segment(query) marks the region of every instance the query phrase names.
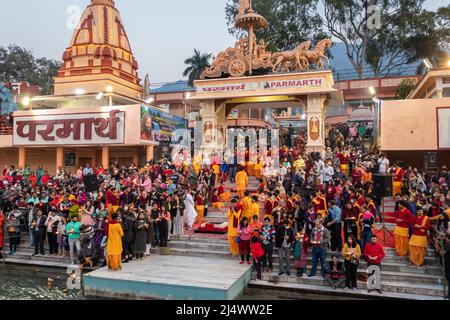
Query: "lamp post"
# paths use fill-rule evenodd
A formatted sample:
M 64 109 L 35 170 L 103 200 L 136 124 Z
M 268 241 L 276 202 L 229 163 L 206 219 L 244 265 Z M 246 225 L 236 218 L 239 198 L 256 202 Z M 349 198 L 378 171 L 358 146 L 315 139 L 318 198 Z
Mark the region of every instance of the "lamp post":
M 369 87 L 369 92 L 371 96 L 373 102 L 372 105 L 372 111 L 373 131 L 373 140 L 374 144 L 378 147 L 379 145 L 378 136 L 379 138 L 380 120 L 380 108 L 381 100 L 376 97 L 376 91 L 374 87 Z
M 22 104 L 26 107 L 28 107 L 31 112 L 32 109 L 31 100 L 29 96 L 27 96 L 23 98 Z

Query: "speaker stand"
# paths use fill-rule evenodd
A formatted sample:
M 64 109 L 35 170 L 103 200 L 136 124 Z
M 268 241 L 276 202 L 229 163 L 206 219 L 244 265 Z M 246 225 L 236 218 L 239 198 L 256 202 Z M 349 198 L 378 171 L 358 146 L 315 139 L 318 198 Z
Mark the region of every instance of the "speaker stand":
M 383 231 L 383 237 L 384 235 L 383 242 L 385 244 L 386 246 L 387 242 L 386 234 L 389 234 L 393 239 L 394 237 L 394 235 L 390 230 L 389 231 L 385 225 L 385 197 L 382 197 L 382 216 L 383 218 L 382 225 L 381 229 L 376 232 L 377 235 L 380 231 Z

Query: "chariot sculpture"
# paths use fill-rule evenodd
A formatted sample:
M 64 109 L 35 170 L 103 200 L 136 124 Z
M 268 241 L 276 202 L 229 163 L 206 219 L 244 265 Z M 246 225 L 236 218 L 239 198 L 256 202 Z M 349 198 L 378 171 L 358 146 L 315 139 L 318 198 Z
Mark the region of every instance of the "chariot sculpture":
M 290 51 L 273 53 L 267 50 L 268 44 L 263 40 L 257 41 L 254 31 L 268 26 L 267 20 L 252 9 L 251 0 L 241 0 L 239 6 L 239 12 L 235 20 L 236 26 L 248 31 L 248 36 L 240 39 L 236 42 L 235 46 L 219 53 L 215 58 L 211 66 L 203 71 L 200 77 L 200 79 L 226 77 L 224 76 L 238 77 L 246 75 L 250 75 L 257 71 L 287 72 L 309 70 L 313 64 L 318 69 L 323 69 L 325 66 L 324 59 L 328 65 L 330 61 L 325 54 L 327 49 L 331 47 L 332 43 L 331 39 L 324 39 L 318 42 L 315 48 L 311 50 L 311 41 L 305 41 L 298 45 L 294 50 Z

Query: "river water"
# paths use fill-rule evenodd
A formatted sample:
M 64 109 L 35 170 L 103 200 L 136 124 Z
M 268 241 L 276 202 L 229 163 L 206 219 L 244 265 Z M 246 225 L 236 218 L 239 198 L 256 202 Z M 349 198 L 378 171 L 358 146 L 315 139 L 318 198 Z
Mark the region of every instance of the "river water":
M 63 269 L 43 268 L 28 266 L 4 265 L 0 263 L 0 300 L 97 300 L 103 300 L 102 298 L 92 297 L 85 297 L 81 290 L 67 290 L 67 280 L 68 276 Z M 239 300 L 289 300 L 294 299 L 319 300 L 328 298 L 319 295 L 307 294 L 291 294 L 284 292 L 265 292 L 259 289 L 248 289 Z M 49 277 L 53 280 L 51 289 L 48 287 Z
M 8 264 L 4 265 L 0 264 L 0 300 L 85 300 L 81 290 L 66 290 L 67 277 L 63 272 L 53 269 L 17 266 Z M 48 278 L 53 279 L 52 288 L 48 288 Z

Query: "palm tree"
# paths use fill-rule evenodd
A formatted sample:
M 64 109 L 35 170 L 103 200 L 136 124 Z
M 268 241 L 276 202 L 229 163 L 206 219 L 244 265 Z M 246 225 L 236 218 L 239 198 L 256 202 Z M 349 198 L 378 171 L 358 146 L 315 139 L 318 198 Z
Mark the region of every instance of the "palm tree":
M 210 66 L 210 60 L 213 54 L 206 53 L 202 53 L 198 50 L 194 48 L 194 55 L 191 57 L 186 59 L 184 62 L 188 66 L 183 73 L 183 77 L 188 77 L 188 83 L 191 87 L 196 79 L 197 81 L 200 77 L 200 76 L 204 69 Z

